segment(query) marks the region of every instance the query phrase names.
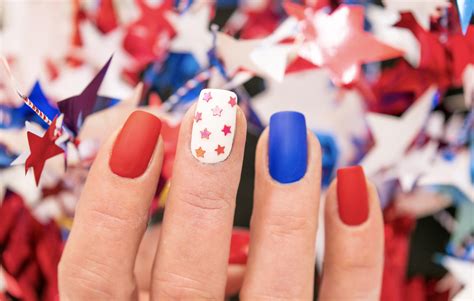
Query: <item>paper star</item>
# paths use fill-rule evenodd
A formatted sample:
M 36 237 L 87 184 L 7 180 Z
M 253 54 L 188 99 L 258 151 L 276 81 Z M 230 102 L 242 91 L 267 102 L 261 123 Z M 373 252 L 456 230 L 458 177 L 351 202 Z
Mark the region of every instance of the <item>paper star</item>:
M 28 132 L 27 135 L 30 151 L 30 153 L 25 162 L 25 172 L 28 172 L 29 168 L 33 168 L 35 179 L 37 186 L 39 183 L 40 177 L 44 167 L 46 160 L 60 154 L 64 152 L 56 143 L 57 137 L 55 133 L 56 129 L 56 118 L 43 136 L 38 136 L 31 132 Z
M 101 33 L 91 22 L 84 22 L 80 25 L 81 35 L 84 44 L 80 49 L 83 55 L 83 58 L 95 68 L 102 68 L 103 62 L 108 60 L 112 54 L 114 58 L 110 64 L 109 69 L 100 89 L 100 94 L 119 99 L 130 96 L 133 90 L 132 86 L 122 78 L 122 72 L 132 64 L 132 58 L 123 50 L 124 28 L 118 28 L 106 34 Z
M 199 148 L 195 150 L 196 154 L 197 157 L 201 157 L 204 158 L 204 155 L 206 151 L 203 150 L 202 147 L 199 147 Z
M 474 13 L 474 2 L 471 0 L 457 0 L 457 5 L 458 7 L 461 24 L 463 34 L 466 35 L 472 16 Z
M 216 149 L 215 150 L 217 154 L 218 155 L 223 154 L 225 151 L 224 152 L 225 146 L 218 145 Z
M 460 191 L 472 202 L 474 202 L 474 186 L 471 181 L 470 174 L 470 160 L 468 151 L 462 151 L 455 156 L 452 160 L 447 160 L 440 156 L 435 160 L 430 169 L 426 171 L 425 175 L 422 176 L 417 184 L 423 186 L 428 185 L 448 185 L 456 187 Z
M 459 301 L 472 300 L 472 296 L 474 296 L 474 263 L 467 261 L 461 260 L 453 257 L 445 256 L 440 262 L 447 268 L 450 273 L 454 275 L 456 279 L 457 279 L 464 284 L 464 288 L 451 299 L 454 301 Z
M 409 152 L 404 156 L 400 160 L 391 173 L 399 180 L 401 187 L 404 192 L 408 192 L 412 190 L 415 184 L 418 179 L 425 171 L 429 169 L 436 154 L 438 147 L 438 143 L 432 141 L 423 147 L 419 149 L 415 149 Z
M 203 99 L 204 101 L 209 102 L 212 98 L 211 92 L 206 92 L 204 93 L 203 94 Z
M 375 145 L 364 158 L 361 163 L 367 175 L 372 176 L 380 170 L 394 165 L 402 158 L 405 152 L 422 128 L 425 123 L 432 106 L 433 100 L 437 90 L 432 86 L 400 117 L 393 116 L 374 113 L 368 113 L 367 120 L 371 131 L 375 141 Z
M 307 40 L 302 46 L 298 52 L 301 57 L 318 66 L 324 67 L 330 71 L 336 84 L 349 84 L 353 82 L 358 78 L 360 71 L 360 65 L 364 63 L 389 59 L 403 55 L 401 51 L 380 42 L 371 35 L 363 30 L 364 8 L 360 6 L 350 6 L 342 5 L 335 11 L 329 15 L 322 11 L 318 11 L 314 15 L 308 22 L 307 26 L 309 29 L 306 34 Z
M 222 130 L 220 130 L 224 133 L 225 137 L 226 135 L 231 133 L 231 126 L 225 125 L 224 126 Z
M 97 93 L 106 74 L 112 58 L 112 56 L 93 79 L 80 94 L 61 101 L 57 103 L 59 109 L 64 115 L 64 123 L 73 134 L 77 135 L 85 119 L 92 114 L 97 100 Z
M 398 0 L 383 0 L 384 5 L 389 9 L 394 10 L 400 12 L 411 12 L 417 21 L 425 30 L 429 30 L 430 26 L 430 17 L 437 13 L 438 8 L 445 8 L 450 6 L 449 0 L 418 0 L 414 1 Z
M 196 3 L 182 15 L 178 15 L 174 13 L 168 13 L 166 16 L 176 31 L 176 35 L 170 45 L 170 50 L 177 52 L 184 52 L 193 54 L 195 58 L 202 67 L 208 64 L 208 52 L 212 46 L 212 35 L 208 28 L 211 9 L 210 5 Z
M 404 58 L 414 67 L 418 67 L 420 63 L 420 57 L 421 53 L 419 41 L 409 29 L 394 26 L 400 19 L 399 13 L 381 7 L 370 3 L 367 8 L 367 17 L 371 25 L 372 31 L 377 38 L 381 41 L 392 47 L 402 50 L 405 53 Z
M 237 104 L 236 97 L 230 97 L 230 100 L 228 102 L 230 106 L 231 104 L 231 107 L 233 107 Z
M 202 112 L 196 112 L 195 117 L 195 119 L 194 117 L 196 123 L 202 120 Z
M 208 139 L 209 141 L 209 137 L 211 134 L 212 133 L 208 131 L 206 127 L 203 131 L 200 131 L 201 135 L 201 139 Z
M 212 110 L 213 116 L 218 116 L 220 117 L 222 113 L 223 109 L 218 106 L 214 107 Z
M 231 77 L 241 68 L 261 76 L 268 76 L 279 81 L 283 79 L 288 61 L 288 57 L 290 53 L 295 47 L 292 45 L 276 45 L 272 43 L 265 42 L 267 39 L 243 40 L 237 40 L 223 33 L 218 32 L 217 37 L 216 46 L 219 54 L 223 60 L 228 73 Z

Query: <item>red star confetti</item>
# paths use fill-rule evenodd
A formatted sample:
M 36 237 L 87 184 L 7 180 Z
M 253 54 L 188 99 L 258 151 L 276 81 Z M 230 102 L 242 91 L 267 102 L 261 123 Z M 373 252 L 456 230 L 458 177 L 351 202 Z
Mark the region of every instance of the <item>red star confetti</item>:
M 353 83 L 359 77 L 361 64 L 370 62 L 379 61 L 402 56 L 403 52 L 380 42 L 370 34 L 363 30 L 364 11 L 363 7 L 342 5 L 335 11 L 331 15 L 321 11 L 316 12 L 313 17 L 306 20 L 308 28 L 306 35 L 306 41 L 302 46 L 299 52 L 299 55 L 310 62 L 318 66 L 323 67 L 330 71 L 333 81 L 337 84 L 347 85 Z
M 232 107 L 234 107 L 237 103 L 236 97 L 230 97 L 228 104 Z

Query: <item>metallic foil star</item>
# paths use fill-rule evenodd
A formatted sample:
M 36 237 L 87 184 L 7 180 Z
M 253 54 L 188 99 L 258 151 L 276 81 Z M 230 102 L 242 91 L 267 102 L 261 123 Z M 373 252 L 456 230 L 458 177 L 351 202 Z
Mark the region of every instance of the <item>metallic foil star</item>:
M 224 133 L 225 137 L 226 135 L 231 133 L 231 126 L 225 125 L 224 126 L 222 130 L 220 130 Z
M 206 127 L 203 131 L 200 131 L 201 135 L 201 139 L 208 139 L 209 141 L 209 136 L 211 135 L 211 131 L 210 133 Z
M 217 106 L 212 109 L 213 115 L 214 116 L 218 116 L 220 117 L 222 113 L 223 109 L 218 106 Z

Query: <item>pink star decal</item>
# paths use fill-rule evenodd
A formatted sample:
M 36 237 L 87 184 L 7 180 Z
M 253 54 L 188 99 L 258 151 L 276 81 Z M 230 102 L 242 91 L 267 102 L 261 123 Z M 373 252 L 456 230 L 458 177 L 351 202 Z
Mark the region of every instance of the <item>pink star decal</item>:
M 206 127 L 203 131 L 200 131 L 201 135 L 201 139 L 208 139 L 209 141 L 209 137 L 211 134 L 212 133 L 208 131 Z
M 213 115 L 214 116 L 218 116 L 220 117 L 223 110 L 223 109 L 218 106 L 217 106 L 212 109 Z
M 237 104 L 236 97 L 233 97 L 231 96 L 229 101 L 228 102 L 231 106 L 232 107 L 233 107 Z
M 196 112 L 195 117 L 195 119 L 194 117 L 196 123 L 202 120 L 202 112 Z
M 209 102 L 212 98 L 211 92 L 206 92 L 204 93 L 203 94 L 203 99 L 204 101 Z
M 225 125 L 224 126 L 222 130 L 220 130 L 224 133 L 225 137 L 226 135 L 231 133 L 231 126 Z
M 215 150 L 218 156 L 219 155 L 224 153 L 225 146 L 221 146 L 219 143 L 217 147 Z

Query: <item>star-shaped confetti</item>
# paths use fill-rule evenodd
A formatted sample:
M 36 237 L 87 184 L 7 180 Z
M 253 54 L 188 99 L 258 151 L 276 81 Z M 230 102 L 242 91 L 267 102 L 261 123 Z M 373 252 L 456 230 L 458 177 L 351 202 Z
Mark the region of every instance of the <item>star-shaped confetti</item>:
M 177 52 L 191 53 L 202 67 L 208 65 L 208 52 L 212 46 L 212 35 L 208 28 L 211 10 L 209 3 L 197 3 L 189 8 L 184 14 L 180 15 L 173 13 L 168 13 L 167 18 L 173 26 L 177 34 L 171 42 L 170 50 Z
M 462 31 L 464 35 L 466 34 L 470 23 L 470 21 L 474 13 L 474 1 L 470 0 L 457 0 L 457 4 L 461 23 Z
M 64 152 L 64 150 L 55 143 L 58 138 L 60 136 L 56 134 L 57 129 L 57 117 L 52 123 L 43 136 L 36 135 L 35 133 L 28 131 L 27 135 L 29 147 L 29 153 L 24 153 L 28 155 L 27 156 L 25 162 L 25 172 L 28 172 L 29 168 L 33 168 L 34 175 L 37 186 L 40 180 L 41 175 L 46 161 L 51 158 Z M 14 162 L 11 164 L 16 164 L 20 162 Z M 21 159 L 18 159 L 14 161 L 21 160 Z M 19 157 L 25 157 L 23 155 Z
M 68 129 L 72 131 L 74 135 L 77 135 L 85 119 L 93 113 L 97 101 L 98 91 L 106 74 L 112 58 L 111 56 L 108 61 L 94 78 L 80 94 L 58 102 L 58 108 L 64 115 L 64 123 Z
M 195 150 L 197 158 L 198 157 L 202 157 L 203 159 L 206 151 L 201 148 L 203 147 L 199 147 L 199 148 Z
M 446 267 L 448 271 L 452 274 L 464 285 L 463 289 L 452 298 L 453 301 L 461 301 L 472 300 L 472 296 L 474 296 L 474 263 L 469 261 L 465 261 L 457 258 L 448 256 L 444 256 L 440 262 Z
M 267 42 L 265 39 L 245 40 L 237 40 L 223 33 L 218 33 L 217 38 L 217 51 L 222 58 L 226 67 L 227 72 L 232 76 L 240 69 L 246 70 L 261 76 L 267 76 L 279 81 L 283 80 L 290 53 L 296 48 L 292 45 L 279 45 Z
M 298 54 L 304 59 L 318 66 L 324 67 L 330 71 L 336 84 L 349 84 L 354 82 L 358 78 L 360 71 L 360 65 L 365 63 L 384 60 L 401 56 L 403 52 L 380 42 L 367 32 L 363 31 L 364 8 L 360 6 L 352 6 L 342 5 L 330 15 L 322 11 L 317 11 L 312 18 L 307 21 L 307 26 L 310 30 L 306 33 L 306 41 L 301 47 Z
M 228 100 L 228 104 L 232 107 L 234 107 L 237 103 L 236 97 L 230 97 L 229 102 Z
M 201 139 L 208 139 L 208 141 L 211 134 L 211 131 L 210 133 L 206 127 L 204 130 L 200 131 L 201 135 Z
M 196 123 L 197 123 L 202 120 L 202 112 L 196 112 L 195 116 L 194 118 Z
M 474 202 L 474 186 L 471 181 L 470 172 L 470 160 L 468 151 L 463 151 L 455 155 L 455 157 L 449 160 L 441 156 L 439 156 L 418 182 L 418 185 L 424 186 L 427 185 L 450 185 L 460 190 L 464 195 L 468 199 L 472 202 Z
M 400 117 L 375 113 L 369 113 L 367 119 L 371 131 L 375 141 L 375 145 L 364 158 L 361 164 L 364 168 L 364 170 L 368 176 L 372 176 L 379 171 L 385 168 L 393 166 L 401 159 L 412 142 L 419 133 L 425 123 L 432 108 L 434 98 L 436 94 L 436 89 L 431 87 Z
M 231 126 L 225 125 L 224 126 L 222 130 L 220 130 L 224 133 L 225 137 L 226 135 L 231 133 Z
M 225 150 L 225 146 L 218 145 L 215 150 L 217 154 L 218 155 L 223 154 L 225 152 L 224 148 Z
M 213 116 L 218 116 L 220 117 L 222 113 L 223 109 L 216 105 L 212 110 Z
M 430 18 L 436 14 L 439 8 L 445 8 L 450 6 L 449 0 L 418 0 L 414 1 L 398 0 L 383 0 L 384 6 L 391 10 L 394 10 L 400 12 L 411 12 L 415 18 L 418 24 L 422 26 L 425 30 L 429 30 L 430 26 Z

